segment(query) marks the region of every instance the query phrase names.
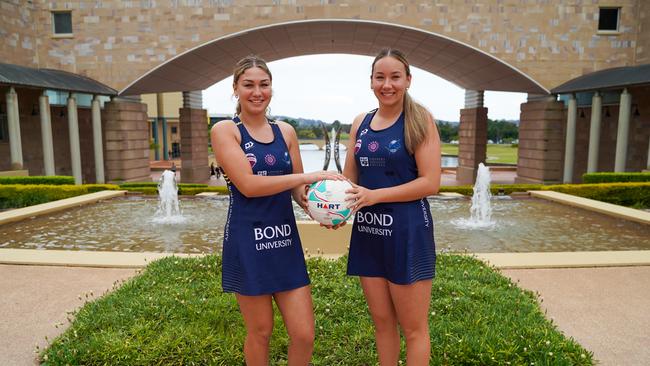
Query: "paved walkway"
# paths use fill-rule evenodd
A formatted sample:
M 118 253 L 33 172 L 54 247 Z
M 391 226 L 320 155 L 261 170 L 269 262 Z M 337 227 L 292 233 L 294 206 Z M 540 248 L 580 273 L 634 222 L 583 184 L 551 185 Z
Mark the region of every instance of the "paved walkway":
M 86 299 L 85 294 L 94 293 L 89 299 L 94 299 L 113 287 L 113 282 L 129 278 L 137 271 L 133 269 L 89 268 L 44 266 L 0 265 L 0 308 L 2 312 L 0 319 L 0 365 L 20 366 L 37 364 L 35 350 L 37 345 L 42 349 L 47 346 L 46 336 L 51 340 L 58 336 L 68 324 L 67 317 L 68 313 L 82 306 Z
M 627 267 L 550 269 L 501 270 L 503 274 L 518 282 L 520 287 L 539 292 L 542 300 L 541 305 L 547 312 L 547 317 L 553 320 L 566 335 L 573 338 L 584 347 L 592 352 L 601 365 L 650 366 L 650 266 L 644 267 Z

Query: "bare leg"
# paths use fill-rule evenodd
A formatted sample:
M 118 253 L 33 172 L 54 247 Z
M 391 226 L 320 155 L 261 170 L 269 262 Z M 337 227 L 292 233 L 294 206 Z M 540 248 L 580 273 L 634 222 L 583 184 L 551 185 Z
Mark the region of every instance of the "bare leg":
M 391 298 L 391 294 L 389 290 L 389 283 L 385 278 L 367 277 L 360 277 L 361 283 L 375 327 L 375 334 L 380 366 L 394 366 L 398 363 L 400 344 L 400 340 L 399 336 L 396 312 Z
M 288 366 L 305 366 L 309 364 L 313 352 L 315 332 L 314 317 L 311 293 L 309 285 L 293 290 L 275 293 L 274 298 L 283 317 L 286 328 L 289 335 L 290 341 L 288 353 Z
M 422 366 L 429 365 L 430 351 L 430 339 L 428 321 L 428 314 L 430 302 L 432 280 L 422 280 L 409 285 L 398 285 L 389 282 L 389 289 L 394 306 L 397 313 L 397 317 L 406 339 L 407 353 L 407 366 Z
M 271 295 L 249 296 L 235 294 L 246 326 L 247 333 L 244 348 L 245 361 L 247 366 L 268 366 L 269 362 L 269 343 L 273 328 L 273 311 L 271 299 Z

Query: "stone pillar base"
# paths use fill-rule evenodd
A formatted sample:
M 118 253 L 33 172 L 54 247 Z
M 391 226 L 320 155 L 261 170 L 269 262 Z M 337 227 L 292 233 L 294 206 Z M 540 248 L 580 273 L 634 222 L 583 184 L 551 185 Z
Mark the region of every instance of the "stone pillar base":
M 484 107 L 477 107 L 475 108 L 467 108 L 461 110 L 459 131 L 459 144 L 458 167 L 456 175 L 456 180 L 462 184 L 474 184 L 479 163 L 484 162 L 486 157 L 487 133 L 487 115 L 488 109 Z
M 107 182 L 138 181 L 151 181 L 149 161 L 149 128 L 147 118 L 146 105 L 138 102 L 112 101 L 106 104 L 102 116 L 104 129 L 103 133 L 105 165 L 105 177 Z
M 204 109 L 181 108 L 179 122 L 180 126 L 181 144 L 181 182 L 186 183 L 207 183 L 209 179 L 208 142 L 208 126 L 207 111 Z
M 562 182 L 564 154 L 564 136 L 566 128 L 564 118 L 564 103 L 556 101 L 532 101 L 521 104 L 521 110 L 519 130 L 519 139 L 517 173 L 514 183 L 545 184 L 557 184 Z

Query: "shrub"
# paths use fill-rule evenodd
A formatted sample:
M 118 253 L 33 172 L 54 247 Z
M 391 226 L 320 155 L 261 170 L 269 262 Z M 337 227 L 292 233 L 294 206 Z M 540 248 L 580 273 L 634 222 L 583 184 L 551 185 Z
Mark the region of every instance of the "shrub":
M 114 185 L 41 185 L 33 184 L 31 185 L 0 185 L 0 208 L 4 209 L 25 207 L 38 204 L 49 202 L 104 190 L 115 190 L 120 188 Z
M 7 176 L 5 177 L 0 177 L 0 185 L 30 184 L 33 185 L 71 185 L 75 184 L 74 178 L 70 176 Z
M 490 186 L 491 194 L 496 195 L 498 194 L 500 190 L 503 190 L 503 194 L 509 195 L 514 192 L 525 192 L 531 190 L 538 190 L 544 185 L 538 184 L 519 184 L 507 185 L 499 184 L 495 184 Z M 469 196 L 473 196 L 473 186 L 469 185 L 463 186 L 444 186 L 440 187 L 439 192 L 454 192 Z
M 550 190 L 601 201 L 624 206 L 646 207 L 650 207 L 650 182 L 645 183 L 640 182 L 638 183 L 612 183 L 590 184 L 572 184 L 544 186 L 541 190 Z
M 178 187 L 180 195 L 195 195 L 202 192 L 217 192 L 221 194 L 228 194 L 228 189 L 224 186 L 208 186 L 207 184 L 179 183 Z M 132 182 L 130 183 L 124 183 L 119 186 L 122 189 L 133 192 L 137 192 L 148 195 L 157 195 L 157 182 Z
M 599 183 L 622 182 L 650 182 L 650 173 L 642 172 L 628 172 L 624 173 L 604 172 L 597 173 L 589 173 L 583 174 L 582 181 L 587 184 L 592 183 Z

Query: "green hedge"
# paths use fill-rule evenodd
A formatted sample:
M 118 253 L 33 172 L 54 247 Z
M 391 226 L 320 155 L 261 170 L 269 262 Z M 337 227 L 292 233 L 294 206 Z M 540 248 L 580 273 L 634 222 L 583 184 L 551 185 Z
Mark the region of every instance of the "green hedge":
M 628 172 L 624 173 L 604 172 L 598 173 L 589 173 L 583 174 L 582 179 L 584 184 L 599 183 L 622 182 L 650 182 L 650 173 L 640 172 Z
M 31 185 L 71 185 L 75 184 L 74 178 L 70 176 L 7 176 L 5 177 L 0 177 L 0 185 L 30 184 Z
M 228 194 L 228 190 L 226 186 L 210 186 L 203 184 L 184 184 L 182 183 L 178 185 L 180 195 L 195 195 L 204 192 L 216 192 L 222 194 Z M 144 182 L 142 183 L 126 183 L 119 186 L 120 189 L 126 190 L 132 192 L 137 192 L 146 195 L 157 195 L 157 183 L 153 182 Z
M 590 184 L 577 184 L 555 185 L 542 187 L 542 190 L 550 190 L 582 197 L 610 203 L 625 206 L 646 207 L 650 207 L 650 182 L 612 183 Z
M 158 184 L 157 182 L 130 182 L 128 183 L 124 183 L 120 184 L 120 187 L 126 189 L 126 188 L 139 187 L 151 187 L 156 188 Z M 181 187 L 189 187 L 193 188 L 208 187 L 208 185 L 207 184 L 185 183 L 179 183 L 178 186 Z
M 49 202 L 95 192 L 105 190 L 116 190 L 120 188 L 115 185 L 100 185 L 96 184 L 86 185 L 41 185 L 34 184 L 30 185 L 0 185 L 0 208 L 4 209 L 11 208 L 19 208 Z
M 503 194 L 508 195 L 514 192 L 525 192 L 531 190 L 540 190 L 545 185 L 537 184 L 517 184 L 509 185 L 499 184 L 495 184 L 490 186 L 490 190 L 493 195 L 497 195 L 501 189 Z M 463 186 L 444 186 L 440 187 L 439 192 L 454 192 L 469 196 L 473 196 L 473 186 L 469 185 L 465 185 Z
M 514 192 L 525 192 L 531 190 L 547 190 L 560 192 L 577 196 L 629 207 L 644 208 L 650 207 L 650 182 L 630 182 L 628 183 L 575 184 L 551 185 L 517 184 L 519 185 L 491 185 L 491 193 L 496 196 L 501 188 L 504 194 L 508 195 Z M 473 193 L 473 186 L 442 186 L 439 191 L 442 192 L 456 192 L 470 197 Z

